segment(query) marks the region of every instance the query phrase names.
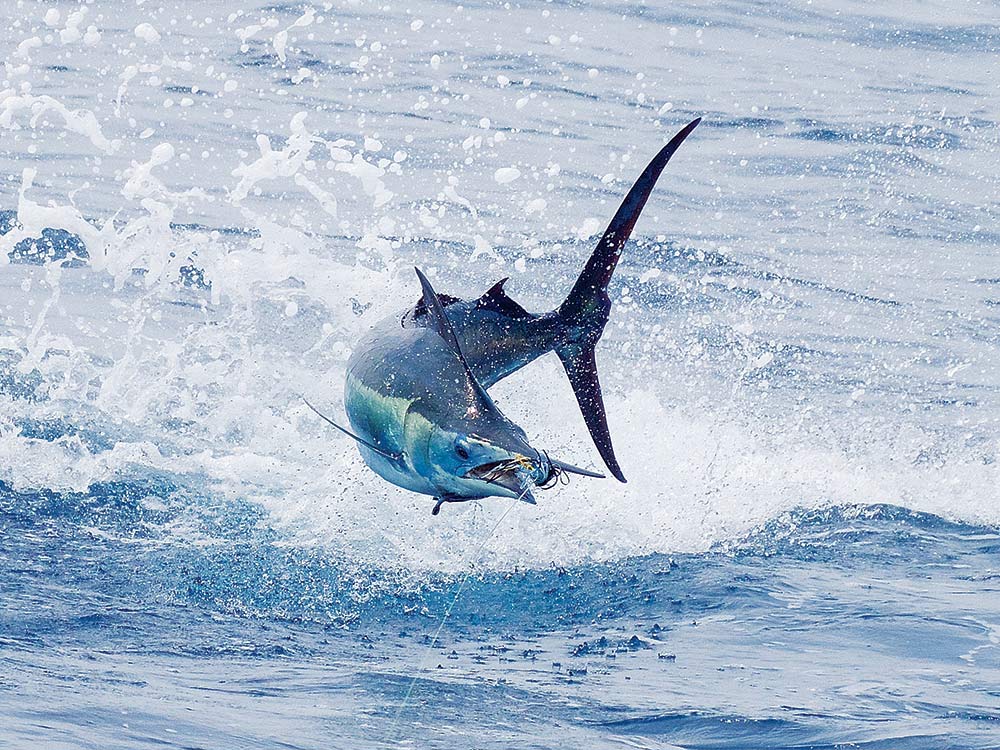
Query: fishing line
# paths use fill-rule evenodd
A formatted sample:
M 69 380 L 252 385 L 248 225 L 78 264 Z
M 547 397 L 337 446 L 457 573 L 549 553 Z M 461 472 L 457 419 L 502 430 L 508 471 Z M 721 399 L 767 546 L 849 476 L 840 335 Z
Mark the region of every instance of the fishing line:
M 410 699 L 420 675 L 426 668 L 441 633 L 460 597 L 478 562 L 483 549 L 493 536 L 510 511 L 514 508 L 530 488 L 526 487 L 524 491 L 513 501 L 503 513 L 486 536 L 474 551 L 467 571 L 461 580 L 449 605 L 446 609 L 442 618 L 410 682 L 401 704 L 396 713 L 390 734 L 390 738 L 395 736 L 402 716 L 408 706 Z

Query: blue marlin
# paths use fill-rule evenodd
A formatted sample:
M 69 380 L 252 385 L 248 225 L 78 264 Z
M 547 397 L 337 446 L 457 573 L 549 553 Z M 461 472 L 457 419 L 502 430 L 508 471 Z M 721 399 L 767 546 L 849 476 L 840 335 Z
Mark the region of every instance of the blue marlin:
M 565 473 L 600 478 L 604 475 L 565 463 L 530 445 L 524 430 L 505 416 L 489 396 L 488 388 L 544 354 L 554 351 L 562 362 L 595 445 L 611 474 L 621 482 L 626 481 L 613 449 L 596 365 L 595 348 L 609 319 L 611 304 L 607 289 L 624 246 L 664 166 L 701 119 L 689 123 L 653 158 L 627 195 L 564 302 L 552 312 L 531 314 L 506 294 L 504 278 L 475 300 L 462 300 L 436 293 L 422 271 L 415 269 L 423 292 L 415 307 L 382 321 L 355 347 L 346 367 L 345 405 L 351 429 L 339 425 L 307 404 L 329 423 L 354 439 L 367 466 L 397 486 L 435 497 L 434 515 L 444 504 L 494 496 L 515 498 L 534 504 L 531 487 L 549 488 Z

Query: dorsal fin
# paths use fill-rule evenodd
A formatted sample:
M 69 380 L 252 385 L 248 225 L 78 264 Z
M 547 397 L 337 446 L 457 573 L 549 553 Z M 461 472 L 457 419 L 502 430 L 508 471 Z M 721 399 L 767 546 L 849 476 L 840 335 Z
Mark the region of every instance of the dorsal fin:
M 429 325 L 439 334 L 465 364 L 465 358 L 453 327 L 444 312 L 444 306 L 428 280 L 419 268 L 414 268 L 421 284 L 423 293 L 421 301 L 428 316 Z
M 414 306 L 412 313 L 414 320 L 427 314 L 427 307 L 422 296 Z M 454 304 L 463 301 L 459 298 L 444 294 L 436 294 L 437 297 L 443 307 L 447 307 Z
M 459 359 L 465 371 L 467 383 L 471 395 L 479 401 L 481 406 L 489 408 L 495 408 L 492 401 L 473 373 L 463 352 L 453 326 L 445 314 L 443 304 L 426 277 L 418 268 L 414 268 L 421 284 L 423 293 L 423 302 L 426 309 L 428 325 L 435 330 Z
M 493 310 L 510 318 L 518 319 L 534 317 L 519 304 L 507 295 L 504 286 L 509 279 L 503 278 L 486 291 L 476 302 L 477 308 Z

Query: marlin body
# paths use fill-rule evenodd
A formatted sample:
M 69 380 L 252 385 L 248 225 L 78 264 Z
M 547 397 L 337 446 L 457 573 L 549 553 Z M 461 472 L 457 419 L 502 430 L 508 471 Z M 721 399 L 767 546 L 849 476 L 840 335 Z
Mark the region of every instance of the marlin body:
M 565 301 L 555 310 L 542 314 L 531 314 L 506 294 L 503 279 L 476 300 L 462 300 L 436 293 L 418 268 L 423 295 L 413 308 L 382 321 L 356 346 L 347 366 L 345 404 L 351 430 L 326 420 L 356 440 L 363 459 L 373 471 L 398 486 L 436 498 L 435 515 L 443 504 L 493 496 L 518 498 L 533 504 L 532 487 L 551 487 L 563 472 L 599 478 L 604 476 L 555 459 L 530 445 L 523 429 L 501 414 L 486 389 L 548 352 L 555 351 L 564 366 L 587 425 L 605 465 L 620 482 L 626 480 L 613 450 L 596 366 L 595 349 L 609 317 L 611 304 L 607 289 L 622 250 L 662 170 L 675 151 L 700 122 L 699 118 L 683 128 L 652 160 L 627 195 Z

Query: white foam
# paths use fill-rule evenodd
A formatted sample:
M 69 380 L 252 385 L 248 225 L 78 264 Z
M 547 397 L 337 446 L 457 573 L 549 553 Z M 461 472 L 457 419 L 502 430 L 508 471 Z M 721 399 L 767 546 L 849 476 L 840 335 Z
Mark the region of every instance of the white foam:
M 19 94 L 11 89 L 0 91 L 0 127 L 11 129 L 19 127 L 17 116 L 23 113 L 29 113 L 28 124 L 31 128 L 36 128 L 44 114 L 52 112 L 62 117 L 65 130 L 85 136 L 95 147 L 108 154 L 115 152 L 121 144 L 105 137 L 94 113 L 83 108 L 71 110 L 58 100 L 48 95 L 35 96 L 28 93 Z
M 503 185 L 511 183 L 520 178 L 521 174 L 520 170 L 515 167 L 503 167 L 496 170 L 494 174 L 494 178 L 497 183 Z
M 83 35 L 79 29 L 89 12 L 89 8 L 81 5 L 78 9 L 72 12 L 67 16 L 65 27 L 59 32 L 60 40 L 63 44 L 71 44 L 81 39 Z
M 42 38 L 35 36 L 27 38 L 20 42 L 14 52 L 15 56 L 23 58 L 29 58 L 32 50 L 37 49 L 43 46 Z
M 272 45 L 279 60 L 283 63 L 287 61 L 286 53 L 286 49 L 290 32 L 297 28 L 307 27 L 312 24 L 315 19 L 315 10 L 311 7 L 307 7 L 304 13 L 288 27 L 276 33 L 272 39 Z
M 0 236 L 0 265 L 8 263 L 10 253 L 18 243 L 24 240 L 40 236 L 45 228 L 59 228 L 73 233 L 80 237 L 91 252 L 100 255 L 114 235 L 113 227 L 107 222 L 102 229 L 98 229 L 85 219 L 79 211 L 71 206 L 44 206 L 30 199 L 27 194 L 31 187 L 37 171 L 32 168 L 25 168 L 22 175 L 22 182 L 18 194 L 17 214 L 18 224 L 7 233 Z
M 134 28 L 134 35 L 148 44 L 155 44 L 159 42 L 161 37 L 158 31 L 150 24 L 145 21 Z
M 336 172 L 345 173 L 357 179 L 364 193 L 372 197 L 374 208 L 379 208 L 392 201 L 393 193 L 387 189 L 383 180 L 387 170 L 365 159 L 363 150 L 353 154 L 343 147 L 350 143 L 342 140 L 328 141 L 310 132 L 305 125 L 306 112 L 298 112 L 289 125 L 290 134 L 281 150 L 273 149 L 269 137 L 261 133 L 256 137 L 260 156 L 255 162 L 241 164 L 231 173 L 240 180 L 230 194 L 230 200 L 237 204 L 241 203 L 260 182 L 293 177 L 299 185 L 305 187 L 329 214 L 336 215 L 336 201 L 332 194 L 320 187 L 313 178 L 307 177 L 306 173 L 317 168 L 311 159 L 315 146 L 326 146 L 331 158 L 330 167 Z M 372 139 L 368 139 L 369 146 L 377 142 Z

